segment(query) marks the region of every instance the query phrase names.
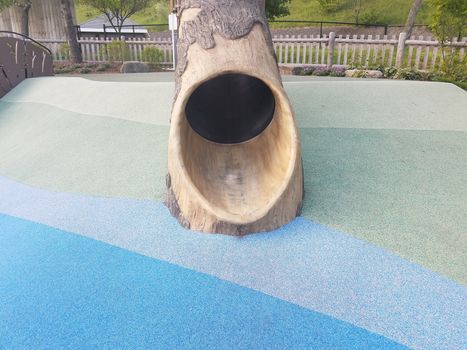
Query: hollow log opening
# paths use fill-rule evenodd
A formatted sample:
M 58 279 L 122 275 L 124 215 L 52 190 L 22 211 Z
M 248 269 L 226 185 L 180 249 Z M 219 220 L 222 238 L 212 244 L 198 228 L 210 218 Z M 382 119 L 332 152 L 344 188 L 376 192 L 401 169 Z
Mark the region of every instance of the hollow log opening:
M 228 128 L 222 128 L 222 133 L 216 133 L 215 128 L 211 129 L 220 142 L 213 142 L 200 132 L 196 131 L 189 122 L 190 117 L 182 118 L 181 129 L 181 146 L 184 168 L 188 176 L 199 192 L 216 210 L 219 217 L 230 220 L 251 219 L 270 203 L 274 196 L 279 192 L 286 178 L 289 165 L 292 161 L 290 157 L 293 138 L 289 132 L 290 128 L 284 115 L 283 101 L 279 98 L 275 98 L 270 89 L 262 82 L 255 78 L 267 89 L 267 93 L 272 95 L 262 99 L 263 106 L 260 108 L 252 107 L 260 116 L 247 111 L 248 117 L 252 119 L 256 128 L 254 133 L 250 133 L 248 129 L 237 128 L 235 119 L 231 121 L 233 135 Z M 247 110 L 245 106 L 226 105 L 237 111 Z M 211 117 L 223 118 L 222 114 L 215 114 Z M 244 119 L 242 114 L 232 116 Z M 245 125 L 252 121 L 244 120 Z M 244 139 L 248 141 L 231 142 Z M 185 108 L 185 114 L 191 109 Z M 251 104 L 253 99 L 247 98 Z M 238 104 L 242 104 L 241 100 L 237 100 Z M 206 103 L 213 101 L 209 98 Z M 218 105 L 218 109 L 224 108 Z M 272 111 L 273 115 L 268 114 Z
M 272 121 L 275 110 L 275 99 L 269 87 L 259 79 L 248 75 L 237 73 L 229 73 L 218 76 L 203 83 L 195 89 L 188 100 L 185 110 L 186 117 L 191 127 L 201 136 L 210 141 L 223 144 L 231 144 L 240 143 L 251 139 L 262 133 Z

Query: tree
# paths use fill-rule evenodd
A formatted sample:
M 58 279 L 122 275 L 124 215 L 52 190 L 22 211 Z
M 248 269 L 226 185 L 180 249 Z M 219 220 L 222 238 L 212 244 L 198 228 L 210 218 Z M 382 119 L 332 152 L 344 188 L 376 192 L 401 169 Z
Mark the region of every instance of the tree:
M 72 9 L 70 0 L 61 0 L 61 10 L 64 17 L 65 23 L 65 29 L 68 42 L 70 47 L 71 61 L 76 64 L 78 63 L 82 63 L 82 55 L 78 41 L 77 36 L 75 25 L 73 21 Z
M 431 0 L 430 4 L 433 8 L 433 13 L 430 27 L 440 42 L 445 43 L 455 37 L 461 38 L 467 25 L 467 1 L 463 0 Z
M 278 17 L 281 17 L 289 15 L 290 13 L 288 6 L 291 1 L 292 0 L 266 0 L 266 15 L 268 19 L 273 20 Z
M 84 5 L 86 5 L 96 9 L 105 15 L 111 24 L 113 28 L 116 32 L 120 34 L 122 30 L 125 20 L 137 12 L 142 10 L 149 6 L 151 0 L 79 0 Z
M 24 35 L 29 36 L 29 11 L 32 4 L 32 0 L 0 0 L 0 10 L 7 8 L 11 6 L 16 6 L 20 8 L 21 12 L 21 33 Z
M 413 0 L 412 6 L 408 15 L 405 27 L 405 31 L 407 35 L 407 38 L 411 39 L 410 38 L 415 24 L 416 18 L 421 6 L 422 2 L 422 0 Z
M 458 51 L 447 45 L 455 36 L 459 39 L 463 36 L 467 23 L 467 2 L 464 0 L 431 0 L 430 4 L 433 8 L 432 21 L 430 27 L 440 43 L 442 56 L 443 68 L 445 75 L 456 80 L 465 79 L 467 68 L 465 62 L 466 58 L 461 59 Z

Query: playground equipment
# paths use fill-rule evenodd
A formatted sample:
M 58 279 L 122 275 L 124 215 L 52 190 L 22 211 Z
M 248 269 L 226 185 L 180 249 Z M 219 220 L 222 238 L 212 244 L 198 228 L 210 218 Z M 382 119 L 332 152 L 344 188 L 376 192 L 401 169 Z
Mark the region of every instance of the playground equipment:
M 303 178 L 299 138 L 292 109 L 282 85 L 262 2 L 255 0 L 186 0 L 179 3 L 179 23 L 178 62 L 176 74 L 176 95 L 173 107 L 170 129 L 167 185 L 168 189 L 167 207 L 183 226 L 199 231 L 236 235 L 273 230 L 291 221 L 300 213 L 303 199 Z
M 49 49 L 32 39 L 24 35 L 18 33 L 7 31 L 0 31 L 0 97 L 2 97 L 23 80 L 30 77 L 45 76 L 49 76 L 53 75 L 52 55 Z

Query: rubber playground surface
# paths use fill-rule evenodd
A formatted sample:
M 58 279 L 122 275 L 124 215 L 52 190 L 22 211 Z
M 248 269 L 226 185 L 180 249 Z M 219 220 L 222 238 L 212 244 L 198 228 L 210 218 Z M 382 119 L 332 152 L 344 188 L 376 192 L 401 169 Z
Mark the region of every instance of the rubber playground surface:
M 0 349 L 126 348 L 195 349 L 466 349 L 467 345 L 467 93 L 451 84 L 393 81 L 285 78 L 283 83 L 293 104 L 301 135 L 306 194 L 303 215 L 277 231 L 238 238 L 197 233 L 181 228 L 164 205 L 169 119 L 174 87 L 172 75 L 156 74 L 40 78 L 26 80 L 0 100 Z

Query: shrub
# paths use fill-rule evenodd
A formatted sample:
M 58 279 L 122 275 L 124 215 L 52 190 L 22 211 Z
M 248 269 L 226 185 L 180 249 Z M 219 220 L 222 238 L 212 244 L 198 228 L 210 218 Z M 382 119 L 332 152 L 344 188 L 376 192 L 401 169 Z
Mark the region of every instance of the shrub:
M 365 24 L 375 24 L 379 22 L 379 17 L 377 13 L 373 10 L 363 13 L 360 19 L 360 23 Z
M 383 73 L 383 77 L 385 78 L 392 79 L 397 73 L 398 69 L 394 67 L 387 67 L 381 66 L 377 68 L 377 69 Z
M 96 68 L 96 71 L 103 72 L 101 71 L 105 71 L 111 67 L 111 65 L 107 63 L 103 63 L 99 64 Z
M 330 74 L 330 70 L 326 67 L 324 66 L 320 66 L 315 68 L 312 74 L 312 75 L 317 76 L 326 76 Z
M 163 51 L 154 46 L 148 46 L 143 49 L 142 53 L 142 57 L 143 61 L 149 63 L 159 65 L 164 61 L 164 55 Z
M 406 68 L 404 69 L 399 69 L 393 77 L 395 79 L 410 80 L 429 81 L 433 79 L 433 74 L 429 72 L 423 71 L 417 71 Z
M 85 65 L 85 68 L 88 68 L 93 69 L 97 68 L 99 64 L 97 63 L 89 63 Z
M 332 67 L 330 72 L 329 75 L 333 77 L 345 77 L 345 73 L 346 71 L 345 67 L 344 67 L 334 66 L 336 67 Z
M 308 76 L 312 75 L 313 73 L 316 69 L 316 67 L 312 66 L 308 67 L 305 67 L 303 71 L 303 75 Z
M 368 72 L 367 70 L 360 69 L 356 69 L 352 75 L 353 78 L 367 78 L 369 73 Z
M 294 67 L 292 70 L 292 75 L 305 75 L 303 74 L 304 70 L 304 67 Z
M 88 68 L 83 68 L 79 70 L 79 73 L 82 74 L 87 74 L 91 72 L 92 70 Z
M 57 51 L 58 55 L 66 60 L 70 60 L 71 56 L 71 54 L 70 47 L 68 43 L 61 43 Z
M 130 50 L 128 44 L 124 41 L 118 40 L 114 40 L 106 44 L 103 45 L 100 50 L 102 56 L 106 57 L 111 62 L 121 62 L 126 61 L 130 59 Z
M 322 9 L 325 13 L 332 13 L 336 12 L 342 8 L 345 3 L 345 1 L 341 0 L 318 0 L 319 3 Z

